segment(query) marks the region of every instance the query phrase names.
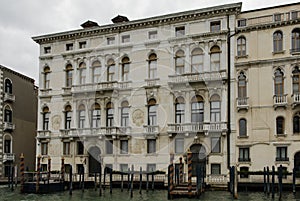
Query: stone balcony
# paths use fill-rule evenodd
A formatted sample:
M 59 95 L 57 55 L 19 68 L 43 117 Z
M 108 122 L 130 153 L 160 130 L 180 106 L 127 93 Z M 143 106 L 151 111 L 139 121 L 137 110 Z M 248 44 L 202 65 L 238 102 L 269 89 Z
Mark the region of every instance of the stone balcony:
M 15 129 L 15 124 L 14 124 L 10 122 L 4 122 L 3 127 L 4 130 L 7 131 L 11 131 Z
M 146 88 L 157 87 L 159 86 L 159 78 L 154 78 L 152 79 L 145 79 L 146 86 L 145 84 L 145 86 Z
M 3 162 L 5 162 L 9 161 L 14 162 L 15 158 L 15 154 L 13 153 L 3 153 Z
M 294 107 L 300 104 L 300 93 L 295 93 L 292 95 L 293 101 L 292 106 Z
M 144 127 L 144 137 L 147 138 L 156 138 L 159 134 L 159 126 L 157 125 L 146 125 L 142 126 Z
M 237 107 L 238 111 L 243 109 L 248 110 L 249 106 L 248 99 L 250 98 L 246 97 L 239 97 L 236 99 L 237 105 Z
M 286 107 L 287 105 L 287 95 L 285 94 L 283 95 L 274 95 L 273 100 L 273 105 L 275 109 L 278 107 Z
M 11 102 L 15 102 L 15 95 L 8 93 L 4 93 L 4 101 Z
M 207 136 L 209 132 L 220 132 L 224 133 L 227 129 L 227 126 L 225 122 L 207 123 L 200 122 L 198 123 L 188 123 L 176 124 L 178 123 L 172 124 L 168 124 L 168 133 L 172 134 L 173 133 L 183 133 L 187 134 L 192 133 L 203 133 Z
M 218 81 L 227 79 L 227 75 L 225 70 L 221 71 L 213 72 L 193 73 L 189 73 L 178 75 L 169 75 L 169 82 L 170 84 L 183 83 L 202 82 L 217 81 Z
M 118 83 L 115 81 L 111 81 L 113 82 L 103 82 L 95 84 L 89 84 L 77 85 L 73 86 L 71 92 L 74 93 L 81 93 L 90 92 L 103 91 L 107 91 L 116 89 L 118 87 Z
M 40 139 L 47 139 L 51 137 L 51 131 L 47 130 L 41 130 L 37 131 L 37 138 Z
M 65 138 L 70 137 L 70 138 L 75 137 L 97 137 L 102 139 L 102 137 L 106 136 L 110 136 L 115 139 L 121 136 L 129 136 L 131 132 L 131 127 L 99 127 L 97 128 L 80 128 L 74 129 L 76 128 L 68 129 L 64 129 L 60 130 L 60 136 L 61 138 Z

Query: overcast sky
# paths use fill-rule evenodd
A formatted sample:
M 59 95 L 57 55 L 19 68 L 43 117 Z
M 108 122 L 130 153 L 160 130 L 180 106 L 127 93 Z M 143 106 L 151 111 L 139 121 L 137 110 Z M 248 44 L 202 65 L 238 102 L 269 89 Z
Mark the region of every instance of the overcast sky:
M 230 3 L 243 2 L 242 11 L 250 10 L 278 5 L 293 3 L 298 2 L 295 0 L 230 0 L 125 0 L 47 0 L 0 0 L 0 64 L 26 75 L 36 80 L 36 84 L 38 84 L 38 66 L 39 46 L 30 37 L 82 28 L 79 25 L 88 20 L 94 21 L 101 25 L 106 24 L 110 24 L 112 18 L 119 14 L 127 16 L 129 20 L 133 20 L 176 12 L 202 8 Z

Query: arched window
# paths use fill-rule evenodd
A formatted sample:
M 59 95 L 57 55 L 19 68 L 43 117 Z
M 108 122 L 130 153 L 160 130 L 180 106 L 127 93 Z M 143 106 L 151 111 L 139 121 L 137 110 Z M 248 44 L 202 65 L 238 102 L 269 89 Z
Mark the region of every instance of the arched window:
M 128 127 L 129 125 L 129 103 L 127 101 L 123 101 L 121 105 L 121 126 L 124 127 Z
M 96 128 L 100 127 L 101 113 L 101 108 L 99 104 L 97 103 L 96 103 L 92 106 L 91 115 L 91 126 L 92 128 Z
M 276 70 L 274 74 L 275 79 L 274 80 L 275 95 L 277 96 L 281 96 L 284 95 L 284 78 L 283 74 L 284 75 L 281 69 L 279 68 L 277 69 Z
M 238 97 L 241 98 L 246 98 L 247 96 L 247 90 L 246 81 L 246 77 L 244 73 L 245 72 L 240 72 L 239 76 L 238 77 Z
M 275 52 L 279 52 L 283 50 L 283 35 L 281 31 L 277 31 L 273 33 L 273 51 Z
M 300 50 L 300 28 L 297 28 L 293 30 L 292 33 L 292 46 L 291 50 L 292 48 L 291 52 L 299 52 Z
M 221 104 L 220 97 L 217 95 L 213 95 L 210 100 L 210 116 L 211 122 L 220 122 L 221 120 Z
M 191 122 L 194 123 L 203 123 L 204 121 L 204 102 L 202 97 L 198 95 L 196 96 L 194 96 L 191 101 Z
M 108 60 L 107 65 L 107 81 L 110 82 L 114 81 L 115 77 L 115 63 L 113 59 L 109 59 L 111 60 Z
M 153 54 L 150 54 L 148 59 L 149 63 L 148 76 L 149 79 L 155 79 L 157 76 L 157 55 L 155 53 L 151 53 Z
M 86 82 L 86 65 L 83 61 L 81 64 L 80 62 L 79 69 L 79 77 L 80 75 L 79 80 L 79 84 L 85 84 Z
M 149 126 L 153 126 L 157 125 L 157 109 L 156 100 L 154 99 L 150 99 L 148 102 L 148 124 Z
M 85 121 L 86 115 L 85 106 L 82 104 L 81 104 L 78 109 L 78 128 L 84 128 L 85 126 Z
M 198 48 L 197 48 L 192 51 L 191 62 L 191 72 L 194 73 L 202 73 L 203 71 L 203 53 L 202 49 Z
M 185 103 L 184 98 L 180 97 L 178 97 L 177 99 L 176 97 L 175 104 L 175 123 L 179 123 L 178 124 L 186 122 L 185 121 Z
M 239 136 L 242 137 L 246 137 L 247 135 L 247 120 L 245 119 L 240 119 L 239 122 Z
M 72 111 L 72 109 L 70 105 L 67 105 L 65 108 L 65 129 L 67 129 L 67 130 L 71 128 Z
M 71 87 L 73 83 L 73 68 L 71 64 L 68 64 L 66 67 L 66 87 Z
M 5 93 L 12 94 L 12 83 L 10 79 L 6 78 L 5 81 L 5 90 L 4 88 Z
M 220 54 L 221 52 L 219 47 L 215 45 L 215 46 L 212 47 L 210 51 L 210 65 L 211 71 L 219 71 L 220 69 Z
M 296 66 L 292 72 L 293 76 L 292 74 L 293 78 L 292 76 L 293 84 L 293 94 L 295 95 L 299 94 L 300 90 L 300 71 L 298 66 Z
M 128 81 L 129 79 L 129 73 L 130 65 L 130 61 L 128 57 L 124 57 L 122 60 L 122 81 Z
M 299 112 L 295 114 L 293 118 L 293 133 L 296 134 L 300 133 L 300 113 Z
M 185 60 L 184 51 L 180 50 L 176 52 L 175 57 L 175 70 L 176 74 L 179 74 L 180 75 L 184 73 Z
M 284 133 L 284 128 L 285 130 L 284 123 L 284 118 L 280 116 L 281 117 L 277 117 L 276 120 L 276 134 L 279 135 L 283 135 Z
M 237 56 L 246 56 L 246 38 L 244 36 L 240 36 L 237 40 Z
M 50 114 L 49 109 L 48 107 L 44 107 L 42 112 L 43 122 L 43 130 L 49 130 L 49 118 Z
M 44 69 L 43 74 L 44 72 L 44 89 L 49 89 L 50 87 L 50 67 L 46 66 Z
M 101 65 L 100 61 L 97 60 L 93 62 L 92 65 L 92 82 L 94 83 L 98 83 L 100 82 L 101 74 Z
M 114 108 L 112 103 L 110 101 L 108 104 L 107 102 L 106 109 L 106 125 L 107 127 L 111 127 L 114 126 Z

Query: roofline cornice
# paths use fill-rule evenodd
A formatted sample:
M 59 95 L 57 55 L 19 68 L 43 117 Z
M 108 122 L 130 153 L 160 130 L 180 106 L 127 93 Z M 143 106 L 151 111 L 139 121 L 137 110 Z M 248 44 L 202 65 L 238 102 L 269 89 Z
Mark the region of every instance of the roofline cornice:
M 59 41 L 75 39 L 83 37 L 89 37 L 101 34 L 116 33 L 138 29 L 151 27 L 159 25 L 159 26 L 189 21 L 208 18 L 208 17 L 215 16 L 213 17 L 232 14 L 238 15 L 241 11 L 242 2 L 238 3 L 228 4 L 218 6 L 200 9 L 182 12 L 153 17 L 121 23 L 105 25 L 103 26 L 81 29 L 70 31 L 45 35 L 32 37 L 32 38 L 36 43 L 41 44 L 50 43 L 54 41 Z
M 3 70 L 7 71 L 8 72 L 18 76 L 25 80 L 26 80 L 34 84 L 35 82 L 35 80 L 25 75 L 13 70 L 2 65 L 0 65 L 0 69 Z

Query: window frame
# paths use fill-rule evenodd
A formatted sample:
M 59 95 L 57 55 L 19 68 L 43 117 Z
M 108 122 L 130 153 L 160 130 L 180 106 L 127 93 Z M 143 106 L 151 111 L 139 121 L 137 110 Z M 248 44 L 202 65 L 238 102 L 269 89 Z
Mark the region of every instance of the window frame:
M 283 35 L 282 31 L 278 31 L 280 30 L 276 31 L 273 34 L 273 52 L 275 53 L 282 52 L 283 50 Z

